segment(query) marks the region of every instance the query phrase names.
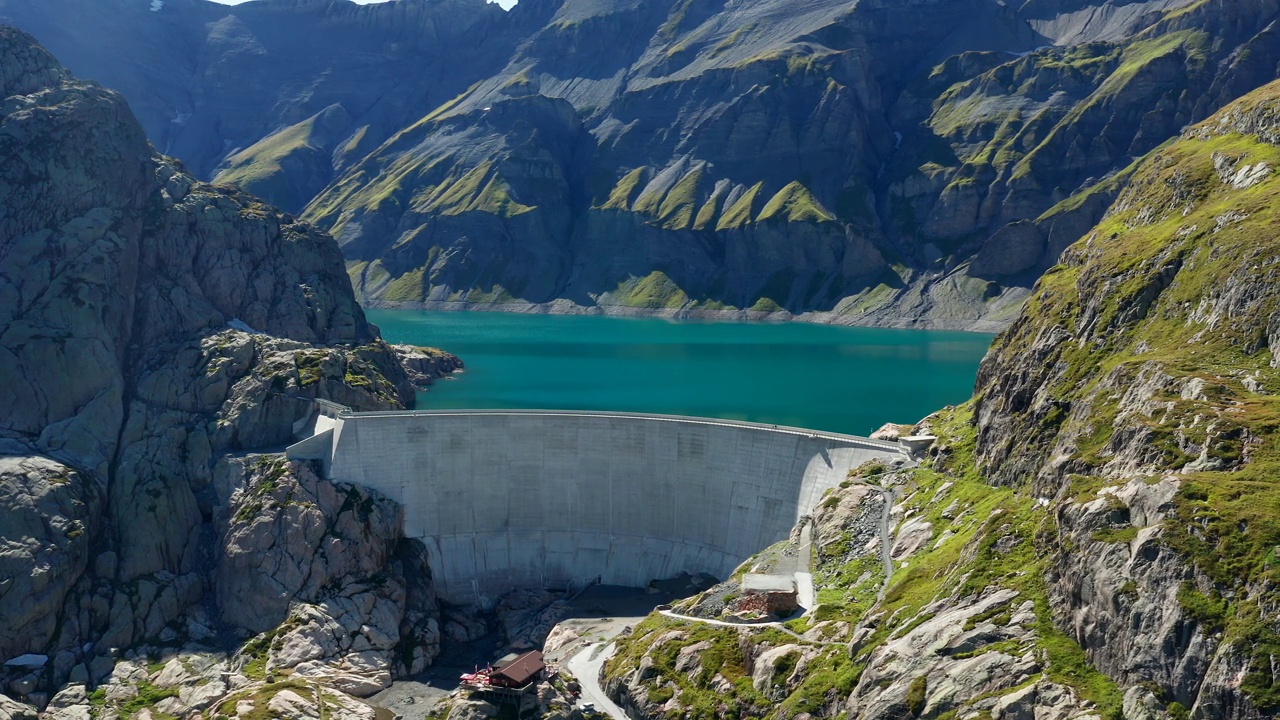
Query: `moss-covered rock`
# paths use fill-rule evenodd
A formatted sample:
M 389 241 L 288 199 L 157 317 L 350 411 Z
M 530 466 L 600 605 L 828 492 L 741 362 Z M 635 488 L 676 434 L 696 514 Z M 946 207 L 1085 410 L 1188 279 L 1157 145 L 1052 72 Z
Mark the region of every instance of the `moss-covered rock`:
M 625 640 L 607 671 L 613 692 L 650 717 L 694 711 L 715 688 L 722 713 L 737 709 L 779 718 L 843 713 L 851 717 L 980 717 L 984 716 L 1270 718 L 1277 709 L 1280 501 L 1275 482 L 1279 428 L 1274 400 L 1280 305 L 1273 269 L 1280 266 L 1275 198 L 1280 194 L 1280 85 L 1270 85 L 1230 106 L 1139 163 L 1107 217 L 1044 278 L 1020 318 L 997 340 L 981 370 L 975 400 L 929 417 L 916 430 L 939 436 L 922 467 L 894 472 L 865 467 L 815 509 L 813 570 L 820 604 L 808 617 L 782 628 L 712 628 L 652 617 Z M 777 704 L 763 709 L 751 692 L 711 676 L 687 689 L 677 659 L 731 640 L 749 664 L 797 643 L 808 653 L 785 683 L 763 685 Z M 826 645 L 827 632 L 846 628 L 850 642 L 836 653 Z M 889 572 L 882 571 L 878 548 L 895 547 Z M 875 523 L 888 508 L 888 534 Z

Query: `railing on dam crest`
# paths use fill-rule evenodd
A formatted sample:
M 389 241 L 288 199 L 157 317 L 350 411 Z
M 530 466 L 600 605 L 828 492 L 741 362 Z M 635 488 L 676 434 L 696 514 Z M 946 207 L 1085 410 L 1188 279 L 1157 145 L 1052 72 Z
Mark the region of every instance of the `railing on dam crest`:
M 351 408 L 332 401 L 316 399 L 321 415 L 333 418 L 353 419 L 357 418 L 428 417 L 469 417 L 492 416 L 519 417 L 562 417 L 630 419 L 759 430 L 855 444 L 872 449 L 901 452 L 909 455 L 909 449 L 900 443 L 873 439 L 862 436 L 773 424 L 703 417 L 617 411 L 562 410 L 536 409 L 475 409 L 356 411 Z

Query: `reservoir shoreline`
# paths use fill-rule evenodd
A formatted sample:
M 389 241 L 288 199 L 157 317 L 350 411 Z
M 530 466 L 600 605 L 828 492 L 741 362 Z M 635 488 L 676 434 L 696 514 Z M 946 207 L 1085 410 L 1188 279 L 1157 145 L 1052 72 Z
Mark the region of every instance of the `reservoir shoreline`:
M 562 299 L 544 303 L 521 302 L 487 303 L 456 301 L 401 302 L 363 299 L 360 304 L 367 310 L 491 313 L 538 315 L 570 315 L 762 323 L 802 323 L 850 327 L 968 332 L 980 334 L 995 334 L 1004 331 L 1016 316 L 1018 305 L 1004 317 L 942 319 L 900 316 L 882 316 L 848 315 L 830 311 L 812 311 L 796 314 L 786 311 L 729 310 L 704 308 L 649 308 L 612 305 L 583 305 Z

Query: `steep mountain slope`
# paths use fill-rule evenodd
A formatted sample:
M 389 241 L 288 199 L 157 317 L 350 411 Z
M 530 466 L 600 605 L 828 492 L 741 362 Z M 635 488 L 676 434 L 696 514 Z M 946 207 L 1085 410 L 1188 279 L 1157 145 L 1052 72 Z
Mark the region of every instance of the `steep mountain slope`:
M 431 648 L 430 619 L 411 610 L 405 588 L 424 563 L 399 546 L 399 511 L 358 490 L 335 488 L 296 468 L 260 462 L 244 453 L 285 446 L 314 413 L 312 398 L 328 398 L 368 409 L 404 407 L 415 391 L 395 349 L 382 342 L 357 305 L 332 238 L 236 190 L 198 183 L 175 162 L 156 154 L 119 94 L 75 79 L 25 33 L 0 25 L 0 318 L 0 601 L 0 688 L 40 703 L 70 677 L 97 682 L 112 671 L 115 649 L 143 643 L 228 640 L 279 625 L 291 609 L 349 593 L 354 580 L 369 600 L 349 617 L 379 630 L 367 648 L 377 673 L 425 660 L 396 651 L 401 639 Z M 294 523 L 272 523 L 272 515 L 288 513 Z
M 1274 392 L 1277 386 L 1277 198 L 1280 194 L 1280 84 L 1273 83 L 1232 104 L 1142 162 L 1109 214 L 1044 277 L 1018 319 L 997 341 L 982 367 L 974 400 L 931 416 L 918 427 L 940 437 L 920 469 L 899 471 L 866 466 L 822 503 L 812 520 L 819 609 L 782 628 L 725 629 L 653 615 L 634 630 L 606 671 L 612 693 L 643 717 L 1066 718 L 1266 718 L 1280 714 L 1280 496 L 1275 475 L 1280 432 Z M 879 548 L 890 547 L 894 569 L 886 581 Z M 878 527 L 887 513 L 892 533 Z
M 365 154 L 392 133 L 419 118 L 424 110 L 447 101 L 478 78 L 498 69 L 514 43 L 498 23 L 505 15 L 496 5 L 460 0 L 398 2 L 375 6 L 307 0 L 275 0 L 232 7 L 202 0 L 104 0 L 100 2 L 6 0 L 0 7 L 0 19 L 30 31 L 74 71 L 124 93 L 157 149 L 183 160 L 201 178 L 211 178 L 218 166 L 278 130 L 324 114 L 314 133 L 277 142 L 270 162 L 283 162 L 292 194 L 268 183 L 271 200 L 294 200 L 284 208 L 295 212 L 327 183 L 349 153 Z M 356 136 L 368 137 L 367 148 L 358 140 L 338 147 Z M 257 190 L 250 178 L 240 177 L 246 189 Z
M 107 0 L 84 17 L 68 12 L 75 0 L 0 0 L 0 15 L 34 31 L 77 66 L 137 99 L 151 138 L 205 175 L 261 192 L 336 234 L 361 299 L 381 303 L 631 308 L 672 312 L 779 311 L 844 322 L 991 327 L 1005 324 L 1041 272 L 1096 221 L 1124 184 L 1129 164 L 1235 97 L 1274 78 L 1280 47 L 1272 27 L 1280 12 L 1275 0 L 1029 0 L 1015 7 L 993 0 L 830 0 L 802 3 L 705 0 L 605 3 L 588 0 L 525 0 L 508 14 L 475 0 L 408 0 L 371 6 L 298 0 L 266 0 L 228 8 L 199 0 L 172 0 L 153 12 L 143 0 Z
M 974 401 L 927 418 L 917 429 L 940 438 L 920 468 L 862 467 L 809 518 L 820 608 L 785 627 L 729 628 L 656 615 L 634 628 L 605 669 L 610 692 L 642 717 L 1093 718 L 1255 720 L 1280 714 L 1280 500 L 1275 481 L 1280 437 L 1276 213 L 1280 184 L 1280 82 L 1236 101 L 1132 166 L 1106 216 L 1052 268 L 982 367 Z M 411 392 L 402 363 L 363 318 L 331 238 L 237 191 L 200 184 L 151 149 L 119 96 L 73 77 L 22 32 L 2 28 L 0 40 L 0 394 L 0 628 L 3 691 L 60 713 L 251 716 L 375 715 L 343 692 L 365 695 L 434 658 L 441 636 L 429 570 L 414 545 L 401 540 L 399 508 L 371 494 L 322 482 L 308 467 L 251 451 L 283 444 L 309 419 L 312 397 L 328 397 L 363 408 L 395 407 Z M 554 119 L 569 102 L 528 97 L 527 116 Z M 707 594 L 677 609 L 716 615 L 726 596 Z M 182 647 L 182 655 L 148 668 L 153 642 Z M 0 696 L 0 711 L 20 718 L 35 713 Z M 233 656 L 216 650 L 259 632 Z M 564 140 L 526 127 L 532 143 Z M 522 123 L 492 105 L 495 122 Z M 808 209 L 793 189 L 789 211 Z
M 980 375 L 977 407 L 979 460 L 993 481 L 1031 483 L 1042 492 L 1081 493 L 1129 477 L 1160 478 L 1171 487 L 1161 511 L 1169 518 L 1161 527 L 1140 530 L 1129 548 L 1135 561 L 1172 560 L 1163 570 L 1181 584 L 1175 595 L 1184 612 L 1218 650 L 1205 669 L 1202 693 L 1224 717 L 1240 714 L 1251 705 L 1274 713 L 1280 706 L 1275 666 L 1280 644 L 1277 544 L 1280 540 L 1280 496 L 1275 489 L 1277 300 L 1274 274 L 1278 253 L 1275 242 L 1280 88 L 1273 84 L 1235 103 L 1144 164 L 1104 222 L 1064 257 L 1064 264 L 1047 275 L 1025 315 L 1002 339 Z M 1089 643 L 1110 636 L 1095 652 L 1094 661 L 1119 679 L 1169 686 L 1196 668 L 1182 663 L 1153 667 L 1134 662 L 1133 654 L 1150 642 L 1141 635 L 1154 625 L 1149 608 L 1121 606 L 1110 612 L 1080 606 L 1081 588 L 1112 592 L 1125 579 L 1062 553 L 1056 560 L 1063 572 L 1058 587 L 1074 632 Z M 1172 658 L 1195 654 L 1198 640 L 1165 622 L 1159 638 Z M 1237 682 L 1249 703 L 1216 685 Z
M 1128 159 L 1142 156 L 1230 100 L 1274 78 L 1278 53 L 1272 25 L 1278 8 L 1275 3 L 1226 3 L 1204 2 L 1172 12 L 1122 43 L 1086 43 L 1061 51 L 1040 52 L 978 70 L 977 76 L 957 82 L 967 64 L 984 62 L 973 55 L 942 65 L 930 82 L 940 93 L 922 136 L 909 136 L 906 145 L 915 148 L 930 190 L 921 194 L 917 177 L 895 185 L 890 196 L 921 224 L 921 232 L 941 248 L 972 243 L 973 256 L 963 275 L 997 281 L 1010 276 L 1036 277 L 1055 261 L 1063 249 L 1091 227 L 1122 185 Z M 942 137 L 952 155 L 938 156 L 937 139 Z M 971 235 L 981 226 L 997 230 L 986 237 Z

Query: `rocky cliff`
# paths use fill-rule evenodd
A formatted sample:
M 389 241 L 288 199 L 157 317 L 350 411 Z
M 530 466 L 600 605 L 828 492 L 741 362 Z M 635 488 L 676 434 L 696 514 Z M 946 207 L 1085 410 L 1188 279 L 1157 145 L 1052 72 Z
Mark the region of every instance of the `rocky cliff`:
M 387 305 L 541 308 L 748 315 L 779 313 L 835 322 L 989 328 L 1006 325 L 1038 276 L 1097 221 L 1126 182 L 1131 164 L 1231 100 L 1273 79 L 1280 51 L 1272 25 L 1280 16 L 1276 0 L 1070 0 L 1013 4 L 989 0 L 830 0 L 806 2 L 524 0 L 508 14 L 478 0 L 413 0 L 371 5 L 269 0 L 229 8 L 202 0 L 105 0 L 87 11 L 74 0 L 0 0 L 0 16 L 32 31 L 80 69 L 131 97 L 156 145 L 192 164 L 199 175 L 258 192 L 331 231 L 340 241 L 358 297 Z
M 1051 216 L 1093 206 L 1110 208 L 1047 274 L 982 366 L 973 401 L 929 417 L 914 430 L 939 438 L 918 468 L 865 465 L 823 501 L 790 540 L 750 561 L 742 572 L 810 552 L 819 606 L 802 618 L 769 626 L 727 627 L 706 622 L 735 609 L 730 581 L 675 608 L 695 620 L 655 614 L 629 632 L 604 670 L 609 693 L 640 717 L 1249 720 L 1280 714 L 1280 498 L 1275 490 L 1278 368 L 1276 198 L 1280 191 L 1280 83 L 1246 94 Z M 0 389 L 0 626 L 1 690 L 0 717 L 163 716 L 375 717 L 358 699 L 431 662 L 444 635 L 468 641 L 481 631 L 462 616 L 440 618 L 421 548 L 401 540 L 399 509 L 375 494 L 323 482 L 310 467 L 270 455 L 310 421 L 312 397 L 370 409 L 400 406 L 416 378 L 453 367 L 447 355 L 386 346 L 363 318 L 329 237 L 239 192 L 196 182 L 174 161 L 155 154 L 118 95 L 75 79 L 24 33 L 0 29 Z M 1136 25 L 1178 32 L 1211 3 L 1141 3 L 1144 13 L 1090 13 L 1068 2 L 1025 5 L 1043 32 L 1129 38 Z M 528 118 L 572 118 L 572 102 L 528 96 L 519 115 L 492 105 L 489 112 L 546 149 L 576 137 L 520 125 Z M 783 207 L 807 213 L 804 196 L 794 187 Z M 1238 66 L 1261 49 L 1229 57 Z M 1205 63 L 1221 46 L 1201 46 Z
M 1271 84 L 1230 105 L 1141 162 L 1105 218 L 1042 279 L 1020 317 L 998 339 L 982 367 L 973 401 L 927 418 L 917 430 L 940 438 L 919 469 L 864 468 L 824 501 L 811 520 L 819 607 L 805 618 L 770 628 L 725 628 L 654 615 L 634 630 L 605 671 L 611 692 L 641 717 L 1068 718 L 1267 718 L 1280 713 L 1280 499 L 1275 486 L 1277 325 L 1275 209 L 1280 186 L 1280 84 Z
M 306 468 L 254 453 L 280 450 L 313 418 L 313 397 L 368 409 L 402 407 L 413 402 L 414 382 L 435 369 L 452 369 L 455 358 L 385 345 L 354 299 L 337 246 L 329 236 L 239 191 L 196 182 L 175 160 L 156 154 L 120 95 L 75 78 L 24 32 L 0 26 L 0 386 L 0 644 L 0 691 L 42 706 L 64 682 L 97 683 L 109 677 L 122 650 L 196 642 L 218 650 L 291 619 L 278 662 L 303 674 L 349 677 L 344 689 L 379 687 L 395 672 L 424 665 L 433 652 L 435 604 L 423 559 L 399 537 L 399 509 L 376 497 L 316 480 Z M 311 648 L 302 638 L 312 624 L 351 626 L 352 637 Z M 192 708 L 217 698 L 209 687 Z

